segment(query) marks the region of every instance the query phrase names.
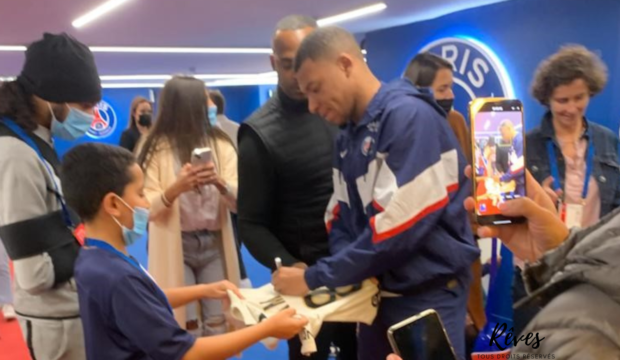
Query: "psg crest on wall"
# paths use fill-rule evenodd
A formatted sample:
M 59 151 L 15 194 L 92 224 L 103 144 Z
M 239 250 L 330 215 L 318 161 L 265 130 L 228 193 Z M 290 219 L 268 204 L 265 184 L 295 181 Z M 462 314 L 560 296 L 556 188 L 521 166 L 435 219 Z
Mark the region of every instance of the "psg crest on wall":
M 112 134 L 116 128 L 118 121 L 116 114 L 114 110 L 110 104 L 103 100 L 98 103 L 94 109 L 94 119 L 92 124 L 90 128 L 87 133 L 88 136 L 94 139 L 101 139 L 106 138 Z
M 453 65 L 454 75 L 455 91 L 461 94 L 456 94 L 456 99 L 467 97 L 467 102 L 479 97 L 499 97 L 514 98 L 514 92 L 510 78 L 501 61 L 491 49 L 484 44 L 474 39 L 466 37 L 449 37 L 434 41 L 424 47 L 420 52 L 431 52 L 449 61 Z

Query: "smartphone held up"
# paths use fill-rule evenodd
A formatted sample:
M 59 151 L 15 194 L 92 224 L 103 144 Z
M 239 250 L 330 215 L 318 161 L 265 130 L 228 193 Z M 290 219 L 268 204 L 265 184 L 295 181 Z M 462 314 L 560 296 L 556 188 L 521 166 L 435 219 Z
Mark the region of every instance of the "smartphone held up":
M 388 338 L 394 352 L 404 360 L 457 360 L 456 354 L 441 320 L 439 315 L 436 311 L 429 309 L 399 323 L 389 328 L 388 333 Z
M 204 148 L 198 148 L 194 149 L 192 153 L 191 162 L 192 166 L 203 165 L 207 164 L 212 161 L 212 150 L 208 147 Z
M 482 225 L 506 225 L 524 222 L 524 218 L 507 217 L 502 215 L 499 208 L 501 203 L 525 196 L 525 142 L 523 108 L 522 103 L 515 99 L 493 98 L 479 98 L 472 101 L 469 106 L 469 116 L 472 129 L 471 134 L 473 159 L 472 170 L 473 195 L 476 201 L 475 213 L 477 222 Z

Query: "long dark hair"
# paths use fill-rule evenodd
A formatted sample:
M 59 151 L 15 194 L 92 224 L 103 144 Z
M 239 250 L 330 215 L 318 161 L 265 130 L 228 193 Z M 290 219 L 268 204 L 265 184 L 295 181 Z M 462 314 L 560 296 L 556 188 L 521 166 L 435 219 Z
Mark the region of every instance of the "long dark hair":
M 440 57 L 431 53 L 425 52 L 416 55 L 408 65 L 404 75 L 407 78 L 417 87 L 430 87 L 434 81 L 438 71 L 442 69 L 448 69 L 452 71 L 453 68 L 451 63 Z
M 0 117 L 6 116 L 16 122 L 19 126 L 28 131 L 32 131 L 36 129 L 38 125 L 35 116 L 35 107 L 33 99 L 33 94 L 28 93 L 24 87 L 16 81 L 0 83 Z
M 157 119 L 147 137 L 138 157 L 139 164 L 144 168 L 148 167 L 152 153 L 158 151 L 161 140 L 167 140 L 182 164 L 190 162 L 192 151 L 196 148 L 208 146 L 213 148 L 216 139 L 227 141 L 233 145 L 231 141 L 222 130 L 211 126 L 207 116 L 207 98 L 204 82 L 194 78 L 176 76 L 167 82 L 161 93 L 159 101 L 159 107 Z

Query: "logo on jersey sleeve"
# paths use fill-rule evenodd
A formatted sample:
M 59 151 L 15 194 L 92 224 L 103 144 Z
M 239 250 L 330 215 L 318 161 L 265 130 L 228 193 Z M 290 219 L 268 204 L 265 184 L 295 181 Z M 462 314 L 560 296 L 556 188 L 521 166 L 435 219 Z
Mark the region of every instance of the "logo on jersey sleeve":
M 93 110 L 94 115 L 94 119 L 87 133 L 88 136 L 94 139 L 103 139 L 108 137 L 115 131 L 118 121 L 115 111 L 110 104 L 103 100 L 97 104 Z

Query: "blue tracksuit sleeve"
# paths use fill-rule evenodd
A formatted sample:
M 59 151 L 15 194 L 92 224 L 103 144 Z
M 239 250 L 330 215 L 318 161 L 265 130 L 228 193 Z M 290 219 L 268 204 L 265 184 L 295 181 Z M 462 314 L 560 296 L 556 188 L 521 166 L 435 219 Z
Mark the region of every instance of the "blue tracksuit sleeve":
M 357 191 L 361 194 L 361 200 L 368 218 L 367 226 L 345 245 L 340 241 L 334 241 L 336 248 L 343 246 L 329 258 L 324 258 L 306 271 L 305 279 L 311 289 L 322 286 L 335 287 L 356 283 L 399 267 L 411 259 L 412 255 L 426 239 L 429 233 L 438 228 L 443 213 L 451 198 L 451 193 L 459 189 L 459 179 L 464 183 L 463 169 L 466 161 L 457 148 L 457 142 L 447 135 L 448 127 L 434 109 L 428 106 L 421 106 L 409 101 L 404 101 L 399 105 L 387 110 L 381 121 L 381 129 L 376 146 L 376 157 L 368 164 L 368 172 L 356 181 Z M 338 204 L 338 221 L 332 221 L 332 240 L 340 237 L 339 222 L 346 221 L 351 209 L 357 202 L 350 203 L 343 194 Z

